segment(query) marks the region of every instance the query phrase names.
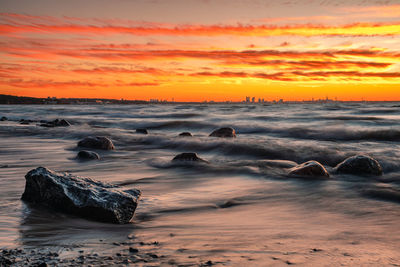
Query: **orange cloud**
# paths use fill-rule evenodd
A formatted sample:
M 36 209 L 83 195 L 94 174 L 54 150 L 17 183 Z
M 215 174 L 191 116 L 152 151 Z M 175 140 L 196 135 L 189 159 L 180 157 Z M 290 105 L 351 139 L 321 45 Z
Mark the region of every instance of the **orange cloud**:
M 240 24 L 234 25 L 173 25 L 153 23 L 142 23 L 138 26 L 133 26 L 102 24 L 97 25 L 72 23 L 62 23 L 59 19 L 50 17 L 39 17 L 15 14 L 1 13 L 0 34 L 7 35 L 26 33 L 55 34 L 59 33 L 66 34 L 99 34 L 103 35 L 108 34 L 126 34 L 142 36 L 147 35 L 193 36 L 222 36 L 226 35 L 243 36 L 282 36 L 287 35 L 310 36 L 379 36 L 400 35 L 400 22 L 382 23 L 357 23 L 338 26 L 332 26 L 311 24 L 297 25 L 286 25 L 282 26 L 274 25 L 244 25 Z M 15 21 L 10 21 L 11 17 Z M 30 18 L 32 22 L 29 24 Z
M 370 72 L 348 71 L 313 71 L 305 72 L 301 71 L 279 72 L 269 74 L 267 73 L 256 72 L 252 73 L 242 72 L 230 72 L 226 71 L 224 72 L 201 72 L 190 74 L 193 76 L 211 76 L 225 78 L 255 78 L 271 80 L 276 81 L 304 81 L 303 77 L 311 78 L 311 80 L 318 81 L 323 81 L 328 77 L 339 77 L 352 79 L 367 78 L 369 77 L 387 79 L 393 78 L 396 79 L 400 79 L 400 72 Z

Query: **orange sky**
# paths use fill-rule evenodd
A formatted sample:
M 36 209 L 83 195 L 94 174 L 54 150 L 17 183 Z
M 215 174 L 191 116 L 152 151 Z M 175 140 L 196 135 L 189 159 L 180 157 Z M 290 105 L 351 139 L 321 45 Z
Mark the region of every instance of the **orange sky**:
M 240 101 L 249 96 L 271 100 L 279 99 L 292 100 L 316 99 L 328 97 L 343 100 L 400 100 L 400 5 L 395 1 L 349 0 L 346 6 L 338 5 L 339 1 L 295 0 L 280 1 L 174 0 L 168 1 L 168 5 L 162 1 L 89 0 L 85 1 L 60 1 L 40 0 L 33 5 L 31 0 L 1 2 L 4 13 L 0 13 L 0 94 L 6 94 L 43 97 L 47 96 L 140 99 L 163 99 L 179 101 L 229 100 Z

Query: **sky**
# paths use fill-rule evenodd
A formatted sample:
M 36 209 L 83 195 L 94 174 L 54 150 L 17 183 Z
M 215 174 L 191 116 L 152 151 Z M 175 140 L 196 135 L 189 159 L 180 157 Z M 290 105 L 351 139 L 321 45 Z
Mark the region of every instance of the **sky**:
M 387 101 L 400 100 L 400 0 L 146 0 L 59 0 L 0 0 L 0 94 L 40 97 L 63 97 L 190 101 L 242 101 L 247 96 L 269 100 L 307 100 L 325 98 L 344 100 L 358 100 Z

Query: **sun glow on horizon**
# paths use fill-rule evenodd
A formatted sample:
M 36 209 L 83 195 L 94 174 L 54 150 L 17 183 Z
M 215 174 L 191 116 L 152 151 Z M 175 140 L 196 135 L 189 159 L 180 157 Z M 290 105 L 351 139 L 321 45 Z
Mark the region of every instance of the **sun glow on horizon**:
M 139 1 L 135 3 L 125 3 L 102 17 L 97 17 L 95 13 L 66 11 L 64 15 L 39 12 L 17 4 L 8 6 L 0 16 L 0 93 L 25 96 L 45 97 L 49 96 L 64 97 L 131 99 L 163 99 L 181 101 L 241 101 L 248 95 L 267 100 L 308 100 L 328 97 L 340 100 L 400 100 L 400 23 L 398 13 L 400 5 L 390 2 L 386 5 L 370 4 L 341 6 L 314 3 L 309 7 L 304 1 L 260 7 L 250 1 L 230 6 L 227 12 L 234 18 L 236 13 L 243 9 L 246 14 L 232 21 L 216 14 L 224 8 L 222 1 L 190 1 L 196 8 L 215 10 L 201 18 L 195 16 L 191 19 L 177 9 L 178 1 L 171 1 L 171 13 L 163 17 L 153 18 L 165 7 L 161 4 Z M 124 13 L 123 8 L 140 10 L 130 16 Z M 296 17 L 292 12 L 285 11 L 285 7 L 299 10 Z M 95 4 L 95 0 L 90 0 L 84 5 Z M 101 10 L 109 8 L 102 5 Z

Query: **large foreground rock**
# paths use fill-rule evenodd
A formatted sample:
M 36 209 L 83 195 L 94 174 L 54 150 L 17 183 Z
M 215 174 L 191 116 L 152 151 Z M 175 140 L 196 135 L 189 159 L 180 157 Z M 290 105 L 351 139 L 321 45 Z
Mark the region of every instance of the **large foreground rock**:
M 234 129 L 229 127 L 225 127 L 213 131 L 209 136 L 213 137 L 232 138 L 236 137 L 236 134 Z
M 113 150 L 114 148 L 113 142 L 109 138 L 102 136 L 98 136 L 94 137 L 90 136 L 91 137 L 87 137 L 82 140 L 78 142 L 78 146 L 83 147 L 96 149 L 109 150 Z
M 190 152 L 187 152 L 179 154 L 178 155 L 174 157 L 172 161 L 177 162 L 187 161 L 196 162 L 201 162 L 208 163 L 207 161 L 199 157 L 196 153 Z
M 359 175 L 372 175 L 379 176 L 383 174 L 382 168 L 378 161 L 366 155 L 357 155 L 348 158 L 342 162 L 338 164 L 335 168 L 336 172 L 341 173 Z
M 28 172 L 25 177 L 26 181 L 25 190 L 22 196 L 22 200 L 43 205 L 55 209 L 55 210 L 73 214 L 87 218 L 105 222 L 120 223 L 128 223 L 132 218 L 134 214 L 140 194 L 140 190 L 121 190 L 111 185 L 85 178 L 76 177 L 69 174 L 57 173 L 43 167 L 39 167 Z
M 289 174 L 291 176 L 314 177 L 329 177 L 329 173 L 328 172 L 324 167 L 323 165 L 316 161 L 309 161 L 304 163 L 303 163 L 290 169 Z

